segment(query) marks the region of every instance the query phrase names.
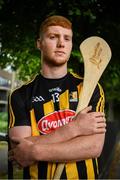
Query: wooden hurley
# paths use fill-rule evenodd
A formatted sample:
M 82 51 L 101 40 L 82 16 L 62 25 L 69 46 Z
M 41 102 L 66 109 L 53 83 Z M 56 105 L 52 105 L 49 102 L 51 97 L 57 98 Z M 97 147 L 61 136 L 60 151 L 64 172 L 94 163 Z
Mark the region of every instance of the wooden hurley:
M 79 100 L 78 105 L 76 110 L 76 114 L 80 111 L 87 107 L 94 91 L 97 84 L 100 78 L 108 64 L 111 58 L 111 50 L 109 46 L 105 40 L 97 36 L 93 36 L 86 39 L 81 43 L 80 48 L 81 53 L 83 57 L 84 63 L 84 75 L 83 88 L 79 96 Z M 59 163 L 56 169 L 53 179 L 60 179 L 62 173 L 65 165 L 65 163 Z

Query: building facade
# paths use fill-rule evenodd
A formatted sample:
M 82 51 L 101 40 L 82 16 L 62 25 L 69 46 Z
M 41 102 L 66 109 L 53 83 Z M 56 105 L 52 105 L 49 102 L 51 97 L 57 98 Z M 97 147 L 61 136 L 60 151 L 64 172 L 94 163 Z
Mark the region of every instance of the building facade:
M 12 73 L 9 73 L 3 70 L 0 70 L 0 112 L 6 112 L 7 110 L 8 99 L 8 95 L 11 89 L 12 85 Z

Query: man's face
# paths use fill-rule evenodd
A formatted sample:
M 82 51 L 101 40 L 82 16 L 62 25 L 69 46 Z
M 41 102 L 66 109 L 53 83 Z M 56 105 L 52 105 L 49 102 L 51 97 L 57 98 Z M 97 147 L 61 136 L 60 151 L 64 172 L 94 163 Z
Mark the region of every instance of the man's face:
M 42 36 L 41 40 L 38 40 L 38 44 L 37 42 L 38 48 L 42 49 L 41 50 L 41 54 L 43 59 L 43 62 L 50 64 L 48 65 L 57 66 L 62 65 L 66 63 L 69 59 L 71 53 L 72 47 L 72 31 L 71 29 L 67 29 L 60 26 L 49 26 Z

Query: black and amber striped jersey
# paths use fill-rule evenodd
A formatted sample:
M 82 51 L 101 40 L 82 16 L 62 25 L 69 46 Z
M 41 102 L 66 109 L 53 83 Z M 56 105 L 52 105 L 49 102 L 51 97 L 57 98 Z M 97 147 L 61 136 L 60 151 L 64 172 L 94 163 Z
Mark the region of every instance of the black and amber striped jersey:
M 70 122 L 75 114 L 75 112 L 78 102 L 80 92 L 82 88 L 82 84 L 83 80 L 78 75 L 71 73 L 66 73 L 68 74 L 59 79 L 49 79 L 45 78 L 40 74 L 36 76 L 33 80 L 17 89 L 11 94 L 9 102 L 9 127 L 20 126 L 26 125 L 31 126 L 32 132 L 32 136 L 41 135 L 39 136 L 49 133 L 54 130 Z M 97 178 L 99 170 L 98 165 L 97 159 L 90 159 L 78 162 L 66 163 L 62 174 L 60 179 L 93 179 Z M 57 163 L 45 162 L 41 161 L 33 165 L 24 169 L 24 179 L 52 179 L 57 165 Z M 102 87 L 98 84 L 96 88 L 90 101 L 90 105 L 92 105 L 92 111 L 104 111 L 104 93 Z

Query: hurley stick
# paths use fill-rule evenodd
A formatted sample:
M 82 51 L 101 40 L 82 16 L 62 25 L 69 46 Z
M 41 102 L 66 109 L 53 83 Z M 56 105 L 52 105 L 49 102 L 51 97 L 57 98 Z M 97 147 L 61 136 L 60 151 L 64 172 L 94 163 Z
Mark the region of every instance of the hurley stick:
M 79 100 L 78 105 L 76 110 L 76 114 L 80 111 L 87 107 L 94 91 L 97 84 L 101 76 L 109 62 L 111 58 L 111 50 L 109 46 L 105 40 L 101 38 L 96 36 L 92 36 L 83 41 L 80 46 L 80 50 L 83 57 L 84 63 L 84 75 L 83 88 L 79 96 Z M 65 165 L 65 163 L 61 163 L 57 166 L 53 179 L 60 179 L 62 173 Z

